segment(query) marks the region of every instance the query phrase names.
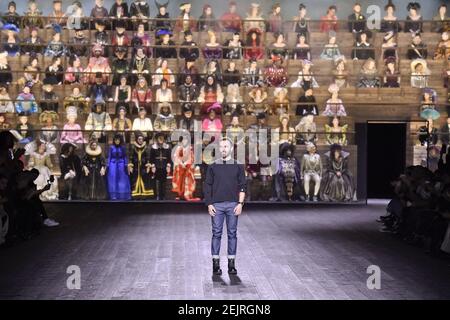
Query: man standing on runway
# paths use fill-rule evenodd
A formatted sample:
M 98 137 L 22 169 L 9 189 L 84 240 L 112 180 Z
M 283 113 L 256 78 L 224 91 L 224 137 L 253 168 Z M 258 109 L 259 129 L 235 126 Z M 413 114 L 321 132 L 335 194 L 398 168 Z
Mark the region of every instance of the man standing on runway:
M 243 203 L 245 198 L 246 185 L 245 168 L 243 164 L 239 164 L 232 158 L 233 150 L 233 144 L 231 140 L 224 138 L 219 142 L 219 150 L 221 158 L 208 166 L 203 189 L 205 203 L 208 207 L 208 212 L 211 217 L 212 225 L 212 238 L 211 249 L 213 264 L 213 275 L 222 275 L 219 257 L 222 233 L 224 221 L 226 218 L 228 245 L 228 274 L 238 274 L 235 265 L 235 260 L 237 244 L 237 227 L 238 217 L 242 212 Z

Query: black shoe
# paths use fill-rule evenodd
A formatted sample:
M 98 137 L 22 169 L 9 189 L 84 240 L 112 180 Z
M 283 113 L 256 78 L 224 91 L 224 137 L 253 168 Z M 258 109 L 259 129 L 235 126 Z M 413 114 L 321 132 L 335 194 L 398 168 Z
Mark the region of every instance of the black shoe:
M 213 274 L 216 275 L 222 275 L 222 271 L 220 267 L 220 260 L 218 259 L 214 259 L 213 257 Z
M 228 259 L 228 273 L 234 275 L 238 274 L 237 273 L 237 269 L 235 267 L 235 259 Z

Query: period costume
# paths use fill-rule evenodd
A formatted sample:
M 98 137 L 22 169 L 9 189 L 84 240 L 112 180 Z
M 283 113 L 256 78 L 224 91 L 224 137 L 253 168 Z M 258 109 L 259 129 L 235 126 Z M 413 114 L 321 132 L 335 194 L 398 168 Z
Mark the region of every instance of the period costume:
M 304 188 L 307 199 L 310 197 L 310 184 L 312 180 L 314 182 L 313 199 L 316 202 L 319 193 L 321 182 L 322 173 L 323 167 L 320 155 L 315 151 L 316 148 L 314 144 L 310 143 L 307 146 L 308 153 L 304 154 L 302 158 L 301 165 L 301 177 L 303 181 Z
M 110 200 L 130 200 L 131 196 L 130 182 L 127 171 L 128 165 L 128 160 L 125 148 L 121 142 L 119 145 L 114 144 L 110 146 L 109 151 L 108 157 L 107 174 L 107 187 Z M 114 140 L 117 138 L 115 136 Z M 116 139 L 121 139 L 120 137 Z
M 347 138 L 348 124 L 343 125 L 336 128 L 333 127 L 327 124 L 324 125 L 326 134 L 325 133 L 326 143 L 330 145 L 336 144 L 341 145 L 347 145 Z
M 172 192 L 177 193 L 177 199 L 183 199 L 188 201 L 199 200 L 198 198 L 194 198 L 194 194 L 196 186 L 195 175 L 195 169 L 193 148 L 189 142 L 186 146 L 181 143 L 175 147 L 173 159 L 173 163 L 174 169 L 172 181 Z
M 158 105 L 158 112 L 156 117 L 154 121 L 154 130 L 159 131 L 168 131 L 168 132 L 172 131 L 176 129 L 176 120 L 172 112 L 172 107 L 170 103 L 166 102 L 163 102 Z M 162 110 L 164 107 L 169 110 L 163 112 Z
M 300 182 L 300 165 L 299 161 L 295 158 L 293 145 L 285 143 L 280 146 L 280 156 L 277 163 L 277 168 L 275 174 L 275 197 L 277 201 L 284 200 L 294 200 L 297 195 L 296 190 Z
M 150 162 L 152 166 L 152 172 L 154 172 L 154 178 L 156 181 L 156 190 L 157 200 L 164 200 L 166 192 L 166 185 L 167 177 L 170 173 L 172 169 L 171 158 L 171 150 L 170 145 L 163 141 L 163 142 L 158 141 L 159 135 L 165 135 L 162 133 L 158 133 L 156 137 L 156 141 L 152 146 L 150 152 Z
M 288 79 L 288 74 L 286 68 L 285 68 L 274 63 L 273 64 L 265 68 L 264 73 L 265 80 L 268 86 L 275 87 L 275 88 L 279 87 L 283 87 L 287 85 Z
M 136 136 L 136 141 L 132 144 L 128 166 L 129 171 L 130 173 L 131 191 L 132 198 L 137 199 L 147 198 L 154 196 L 154 182 L 152 176 L 149 149 L 146 142 L 143 139 L 142 143 L 139 143 L 137 138 L 140 136 L 145 137 L 141 134 L 139 132 Z
M 90 114 L 89 114 L 85 124 L 85 130 L 89 131 L 93 130 L 92 134 L 97 138 L 99 142 L 106 142 L 106 135 L 105 131 L 109 131 L 112 130 L 112 121 L 110 115 L 106 111 L 106 106 L 104 101 L 99 100 L 95 102 L 95 103 Z
M 80 180 L 80 182 L 83 187 L 80 191 L 80 197 L 84 200 L 103 200 L 107 199 L 106 178 L 105 180 L 106 168 L 106 160 L 102 153 L 102 149 L 99 145 L 94 149 L 90 148 L 92 143 L 86 147 L 84 156 L 81 163 L 82 167 L 82 174 Z
M 313 115 L 310 115 L 302 117 L 299 123 L 295 128 L 296 132 L 297 132 L 296 137 L 296 143 L 299 144 L 303 145 L 309 143 L 315 143 L 317 140 L 317 133 L 316 135 L 317 130 Z
M 82 172 L 81 165 L 81 161 L 79 157 L 75 154 L 76 145 L 69 143 L 64 143 L 61 148 L 61 152 L 59 160 L 61 175 L 59 181 L 59 199 L 64 200 L 74 200 L 79 198 L 78 194 L 80 187 L 80 179 Z M 72 152 L 68 151 L 72 148 Z
M 324 167 L 325 168 L 322 179 L 320 194 L 320 200 L 325 201 L 339 202 L 342 201 L 352 201 L 355 197 L 355 187 L 352 175 L 348 167 L 348 159 L 349 153 L 342 151 L 340 146 L 333 145 L 330 152 L 329 150 L 325 155 L 326 163 Z M 335 150 L 338 150 L 339 154 L 338 160 L 335 156 Z

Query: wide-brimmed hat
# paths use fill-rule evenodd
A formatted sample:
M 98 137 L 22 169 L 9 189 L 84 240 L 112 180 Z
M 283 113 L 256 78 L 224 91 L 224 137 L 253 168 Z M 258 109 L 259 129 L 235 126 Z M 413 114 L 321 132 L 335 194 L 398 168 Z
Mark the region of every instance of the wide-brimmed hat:
M 3 24 L 2 31 L 6 32 L 11 31 L 15 33 L 19 33 L 20 31 L 20 30 L 16 25 L 12 24 L 5 24 L 4 26 Z
M 415 70 L 418 64 L 422 64 L 423 65 L 425 70 L 429 70 L 428 69 L 427 61 L 423 59 L 416 59 L 411 62 L 411 71 L 414 72 L 415 72 Z

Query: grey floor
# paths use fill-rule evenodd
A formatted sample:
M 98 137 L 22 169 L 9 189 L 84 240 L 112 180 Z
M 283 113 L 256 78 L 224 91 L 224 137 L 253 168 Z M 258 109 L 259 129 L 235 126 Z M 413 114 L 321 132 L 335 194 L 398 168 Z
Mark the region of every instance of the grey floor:
M 0 298 L 5 299 L 419 299 L 450 299 L 450 260 L 429 257 L 419 248 L 410 246 L 388 234 L 378 233 L 375 218 L 384 212 L 385 205 L 378 201 L 367 206 L 305 207 L 248 206 L 239 221 L 237 266 L 240 276 L 230 279 L 227 273 L 217 278 L 211 277 L 210 246 L 210 220 L 201 205 L 164 206 L 147 204 L 127 205 L 73 205 L 51 206 L 48 211 L 62 224 L 58 228 L 44 229 L 38 237 L 10 248 L 0 249 Z M 370 264 L 381 267 L 381 290 L 369 290 L 366 285 L 367 275 L 366 270 Z M 66 287 L 67 269 L 71 265 L 78 265 L 81 271 L 81 290 L 70 290 Z M 226 268 L 225 255 L 221 264 Z

